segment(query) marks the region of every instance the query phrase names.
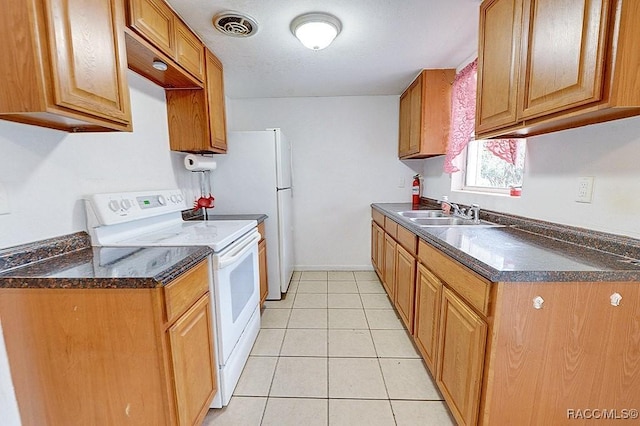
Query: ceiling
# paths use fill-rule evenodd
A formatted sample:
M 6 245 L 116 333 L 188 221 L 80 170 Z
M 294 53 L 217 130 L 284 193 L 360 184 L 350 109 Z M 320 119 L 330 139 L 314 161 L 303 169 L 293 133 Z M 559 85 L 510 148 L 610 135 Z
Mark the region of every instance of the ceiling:
M 422 68 L 456 68 L 477 51 L 479 0 L 190 0 L 168 0 L 171 5 L 223 63 L 225 72 L 225 94 L 231 98 L 341 96 L 365 95 L 400 95 Z M 290 32 L 290 23 L 296 16 L 310 12 L 326 12 L 338 17 L 342 23 L 342 31 L 328 48 L 318 51 L 307 50 Z M 212 25 L 212 17 L 217 13 L 229 10 L 249 15 L 258 22 L 258 33 L 248 38 L 229 37 L 218 32 Z

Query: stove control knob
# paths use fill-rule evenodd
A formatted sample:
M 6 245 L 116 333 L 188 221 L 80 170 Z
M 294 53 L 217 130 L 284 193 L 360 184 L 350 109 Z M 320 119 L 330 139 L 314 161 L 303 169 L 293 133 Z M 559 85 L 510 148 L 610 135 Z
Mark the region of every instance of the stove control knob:
M 120 203 L 121 208 L 126 211 L 129 210 L 132 206 L 131 201 L 127 199 L 123 199 Z
M 175 204 L 176 203 L 178 202 L 178 198 L 176 194 L 170 196 L 170 201 Z
M 111 200 L 108 204 L 109 209 L 114 212 L 118 211 L 120 208 L 120 204 L 115 200 Z
M 177 200 L 178 202 L 182 202 L 184 199 L 182 195 L 180 194 L 177 195 Z
M 157 197 L 157 199 L 158 203 L 163 206 L 166 205 L 166 200 L 164 196 L 161 195 Z

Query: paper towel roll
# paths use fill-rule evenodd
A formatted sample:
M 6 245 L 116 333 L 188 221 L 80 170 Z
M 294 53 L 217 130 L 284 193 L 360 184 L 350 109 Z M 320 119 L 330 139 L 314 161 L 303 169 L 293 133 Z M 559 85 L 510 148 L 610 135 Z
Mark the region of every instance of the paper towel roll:
M 215 170 L 217 166 L 216 162 L 213 158 L 196 155 L 192 154 L 189 154 L 185 157 L 184 162 L 185 168 L 190 171 L 206 171 Z

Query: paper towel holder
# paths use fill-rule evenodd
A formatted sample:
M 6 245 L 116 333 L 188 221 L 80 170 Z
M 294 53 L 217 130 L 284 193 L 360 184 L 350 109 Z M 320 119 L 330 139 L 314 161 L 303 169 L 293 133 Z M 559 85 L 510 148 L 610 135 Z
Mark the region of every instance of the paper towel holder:
M 191 154 L 187 154 L 184 159 L 184 165 L 187 170 L 194 172 L 211 171 L 217 169 L 217 164 L 213 157 L 214 156 L 207 156 Z

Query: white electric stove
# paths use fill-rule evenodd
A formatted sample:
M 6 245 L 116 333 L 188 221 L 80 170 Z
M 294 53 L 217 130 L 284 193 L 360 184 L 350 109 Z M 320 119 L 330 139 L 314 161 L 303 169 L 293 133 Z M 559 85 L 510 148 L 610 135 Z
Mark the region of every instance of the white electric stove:
M 180 190 L 155 190 L 138 192 L 95 194 L 85 199 L 88 229 L 94 246 L 137 247 L 210 246 L 214 252 L 211 259 L 210 292 L 214 300 L 212 304 L 214 323 L 219 390 L 210 406 L 217 408 L 227 406 L 260 329 L 258 245 L 260 238 L 256 220 L 203 221 L 183 221 L 181 211 L 188 207 Z

